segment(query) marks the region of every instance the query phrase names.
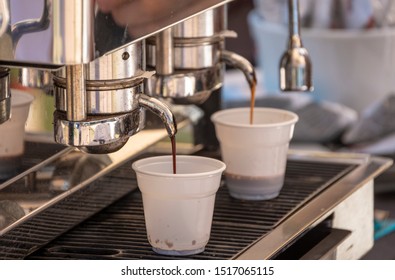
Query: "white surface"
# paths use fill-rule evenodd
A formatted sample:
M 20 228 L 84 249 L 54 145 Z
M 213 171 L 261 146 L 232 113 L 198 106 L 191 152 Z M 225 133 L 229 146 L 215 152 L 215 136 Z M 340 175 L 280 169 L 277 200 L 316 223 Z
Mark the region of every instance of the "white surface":
M 193 156 L 177 156 L 177 174 L 172 173 L 172 156 L 166 156 L 147 158 L 134 162 L 132 166 L 136 172 L 138 185 L 143 195 L 143 203 L 147 233 L 148 240 L 153 247 L 161 250 L 170 251 L 170 254 L 182 251 L 190 251 L 204 248 L 210 238 L 210 234 L 216 193 L 220 185 L 221 175 L 225 168 L 225 163 L 209 158 Z
M 333 227 L 336 228 L 349 230 L 353 233 L 342 243 L 341 243 L 337 249 L 337 259 L 342 260 L 354 260 L 359 259 L 365 255 L 374 245 L 374 194 L 373 181 L 369 181 L 365 185 L 355 192 L 347 199 L 335 208 L 334 214 Z
M 15 90 L 11 90 L 11 118 L 0 126 L 0 157 L 4 157 L 17 156 L 22 154 L 24 150 L 25 124 L 28 116 L 30 105 L 33 101 L 33 97 L 29 94 L 22 91 Z

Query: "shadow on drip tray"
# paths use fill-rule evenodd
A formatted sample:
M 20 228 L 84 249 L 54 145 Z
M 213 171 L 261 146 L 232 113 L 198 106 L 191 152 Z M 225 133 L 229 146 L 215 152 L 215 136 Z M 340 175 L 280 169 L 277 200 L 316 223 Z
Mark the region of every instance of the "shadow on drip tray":
M 19 156 L 0 159 L 0 187 L 9 180 L 33 167 L 61 151 L 67 148 L 61 145 L 56 144 L 25 142 L 24 154 Z

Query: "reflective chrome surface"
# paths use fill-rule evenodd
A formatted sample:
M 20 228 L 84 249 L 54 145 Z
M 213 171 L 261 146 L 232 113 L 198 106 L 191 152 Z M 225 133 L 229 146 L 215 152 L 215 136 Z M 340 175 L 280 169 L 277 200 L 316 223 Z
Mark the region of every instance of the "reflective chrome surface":
M 235 53 L 227 51 L 226 52 L 225 50 L 221 52 L 221 60 L 227 64 L 241 70 L 245 77 L 248 83 L 251 88 L 256 86 L 257 82 L 256 73 L 254 67 L 243 57 Z
M 86 91 L 87 99 L 87 114 L 99 115 L 119 113 L 124 113 L 129 112 L 133 110 L 138 106 L 137 102 L 134 97 L 143 91 L 143 85 L 140 83 L 135 86 L 122 89 L 116 89 L 105 91 L 102 90 Z M 66 90 L 60 87 L 56 87 L 55 91 L 56 101 L 56 107 L 58 110 L 65 111 L 67 110 L 66 103 L 67 102 L 66 95 Z
M 1 68 L 0 66 L 0 124 L 4 123 L 5 122 L 10 118 L 11 112 L 11 100 L 10 85 L 9 70 L 6 68 Z
M 94 115 L 90 116 L 84 121 L 72 121 L 68 120 L 65 114 L 57 110 L 54 115 L 54 122 L 55 142 L 62 144 L 77 147 L 86 152 L 99 154 L 108 153 L 112 153 L 122 148 L 128 140 L 128 138 L 143 129 L 145 120 L 144 108 L 148 109 L 158 116 L 163 122 L 169 136 L 174 136 L 177 131 L 177 127 L 175 117 L 169 108 L 162 102 L 154 98 L 146 96 L 141 93 L 133 97 L 139 107 L 130 112 L 124 114 L 108 115 Z
M 5 122 L 10 118 L 11 110 L 11 98 L 5 98 L 7 99 L 0 100 L 0 124 L 4 123 Z
M 3 65 L 16 64 L 39 65 L 43 67 L 60 66 L 66 64 L 84 64 L 135 41 L 140 40 L 205 10 L 230 2 L 230 0 L 204 0 L 200 1 L 186 0 L 182 1 L 170 0 L 165 2 L 161 1 L 126 1 L 116 6 L 100 6 L 93 1 L 67 0 L 14 0 L 10 1 L 4 0 L 0 10 L 2 20 L 0 24 L 0 40 L 3 50 L 0 54 L 0 60 Z M 21 51 L 32 47 L 32 41 L 35 49 L 27 59 Z M 25 34 L 29 34 L 29 40 L 23 40 Z
M 220 51 L 222 47 L 221 44 L 223 38 L 217 36 L 215 39 L 211 38 L 208 40 L 203 40 L 201 39 L 197 40 L 192 39 L 180 40 L 176 38 L 173 38 L 174 44 L 173 51 L 172 70 L 177 69 L 198 69 L 210 67 L 219 62 Z M 158 65 L 156 47 L 152 42 L 153 41 L 150 37 L 147 41 L 147 66 L 155 66 L 158 70 Z M 183 46 L 180 42 L 184 42 Z M 159 74 L 160 71 L 156 70 Z
M 141 75 L 142 69 L 146 68 L 145 67 L 145 60 L 144 53 L 145 44 L 144 40 L 129 45 L 125 47 L 106 55 L 100 57 L 96 59 L 89 64 L 87 68 L 87 79 L 92 81 L 99 80 L 103 80 L 107 81 L 119 79 L 124 79 L 132 77 Z
M 66 115 L 58 111 L 55 112 L 54 121 L 55 141 L 58 143 L 70 146 L 78 147 L 87 152 L 98 153 L 110 153 L 120 149 L 125 144 L 129 137 L 141 130 L 143 128 L 144 120 L 144 115 L 140 109 L 137 109 L 127 114 L 119 115 L 112 115 L 104 117 L 92 117 L 84 121 L 79 121 L 75 122 L 67 120 Z
M 144 47 L 144 41 L 141 41 L 99 58 L 85 65 L 84 66 L 85 76 L 84 83 L 85 87 L 86 103 L 84 107 L 89 115 L 116 114 L 128 112 L 138 108 L 138 103 L 134 95 L 144 91 L 143 80 L 154 74 L 145 70 Z M 54 78 L 55 82 L 56 108 L 59 110 L 68 112 L 67 101 L 67 81 L 64 69 L 60 69 Z
M 148 65 L 153 66 L 156 64 L 156 70 L 157 74 L 162 75 L 168 75 L 173 73 L 174 67 L 174 58 L 173 39 L 172 28 L 167 28 L 169 29 L 164 30 L 156 35 L 153 39 L 155 39 L 155 49 L 152 54 L 155 54 L 156 63 Z
M 0 68 L 0 100 L 3 100 L 10 97 L 11 95 L 9 88 L 10 81 L 9 74 L 9 69 L 5 68 Z
M 144 126 L 145 115 L 141 108 L 147 108 L 159 116 L 164 123 L 169 135 L 173 136 L 177 132 L 174 117 L 168 107 L 160 101 L 144 95 L 144 81 L 154 74 L 145 70 L 144 41 L 141 41 L 99 58 L 87 64 L 66 65 L 64 71 L 58 71 L 54 79 L 57 111 L 54 115 L 55 131 L 55 142 L 63 144 L 73 146 L 90 153 L 111 153 L 121 149 L 131 136 L 140 131 Z
M 283 91 L 313 91 L 312 72 L 312 64 L 307 50 L 303 47 L 300 35 L 299 6 L 299 0 L 288 0 L 289 14 L 289 37 L 288 48 L 281 58 L 280 65 L 280 89 Z
M 147 83 L 147 89 L 152 96 L 170 98 L 177 104 L 200 104 L 207 100 L 211 93 L 213 91 L 221 87 L 223 79 L 224 65 L 219 64 L 213 67 L 197 70 L 190 72 L 185 71 L 176 73 L 171 75 L 155 75 L 150 78 Z
M 230 64 L 244 72 L 250 85 L 252 84 L 252 76 L 256 84 L 254 68 L 250 62 L 240 56 L 231 53 L 225 50 L 225 38 L 236 34 L 227 30 L 227 5 L 205 11 L 186 20 L 163 32 L 165 34 L 158 34 L 155 40 L 152 38 L 147 39 L 147 64 L 156 69 L 157 75 L 152 77 L 149 82 L 148 92 L 152 96 L 158 96 L 172 99 L 177 104 L 202 104 L 207 100 L 212 92 L 218 89 L 222 86 L 223 76 L 225 69 L 224 63 Z
M 156 60 L 157 55 L 161 58 L 162 54 L 170 48 L 173 49 L 172 60 L 168 62 L 168 55 L 162 55 L 167 59 L 166 63 L 173 63 L 175 69 L 197 69 L 211 67 L 219 62 L 219 51 L 223 48 L 222 44 L 225 37 L 235 35 L 227 30 L 226 16 L 227 11 L 226 6 L 222 6 L 215 9 L 212 9 L 192 17 L 170 28 L 171 44 L 164 47 L 163 41 L 159 47 L 163 50 L 155 50 L 158 44 L 151 38 L 147 38 L 147 65 L 151 66 L 155 66 L 158 73 L 163 74 L 160 70 L 162 63 Z M 171 74 L 170 70 L 167 74 Z
M 176 122 L 175 117 L 169 107 L 157 99 L 142 94 L 138 96 L 138 101 L 139 105 L 143 107 L 148 109 L 160 118 L 165 126 L 169 137 L 174 137 L 177 132 L 177 126 Z
M 14 69 L 17 73 L 17 77 L 16 78 L 17 80 L 22 86 L 31 88 L 40 89 L 44 90 L 48 95 L 48 90 L 52 88 L 52 76 L 51 72 L 39 69 L 33 68 L 16 68 Z
M 226 5 L 215 9 L 211 9 L 205 12 L 192 17 L 174 26 L 173 28 L 174 38 L 200 38 L 209 37 L 217 35 L 226 30 L 227 26 L 227 10 Z

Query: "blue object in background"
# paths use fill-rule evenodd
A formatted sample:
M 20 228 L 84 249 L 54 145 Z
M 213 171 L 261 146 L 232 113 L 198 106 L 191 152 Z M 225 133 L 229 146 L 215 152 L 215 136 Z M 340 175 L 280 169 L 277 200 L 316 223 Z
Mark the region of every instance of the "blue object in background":
M 395 231 L 395 220 L 379 220 L 375 219 L 374 222 L 374 231 L 375 231 L 374 235 L 374 239 L 375 241 Z

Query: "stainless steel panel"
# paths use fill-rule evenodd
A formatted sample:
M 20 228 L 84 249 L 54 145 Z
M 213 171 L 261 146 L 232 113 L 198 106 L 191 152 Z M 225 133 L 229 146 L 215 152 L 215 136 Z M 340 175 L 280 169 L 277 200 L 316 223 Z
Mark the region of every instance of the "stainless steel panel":
M 0 44 L 2 48 L 0 55 L 0 62 L 4 65 L 30 65 L 40 67 L 56 67 L 66 64 L 70 65 L 75 64 L 87 63 L 99 57 L 150 36 L 162 30 L 209 9 L 223 5 L 232 0 L 185 0 L 181 1 L 175 0 L 163 1 L 159 0 L 145 1 L 124 1 L 121 6 L 113 7 L 98 6 L 97 2 L 86 0 L 17 0 L 9 1 L 5 0 L 1 2 L 0 12 L 3 19 L 0 26 Z M 28 41 L 23 37 L 29 33 Z M 27 57 L 26 52 L 30 53 Z
M 209 37 L 217 35 L 227 29 L 227 25 L 226 16 L 227 13 L 226 6 L 222 6 L 222 7 L 215 9 L 210 10 L 184 21 L 174 26 L 173 31 L 174 37 L 187 38 L 196 38 Z

